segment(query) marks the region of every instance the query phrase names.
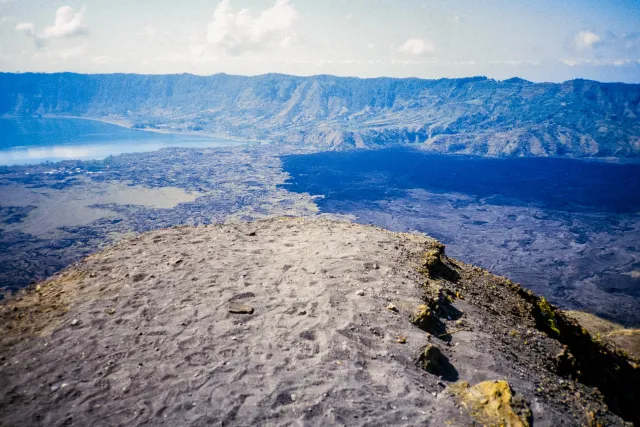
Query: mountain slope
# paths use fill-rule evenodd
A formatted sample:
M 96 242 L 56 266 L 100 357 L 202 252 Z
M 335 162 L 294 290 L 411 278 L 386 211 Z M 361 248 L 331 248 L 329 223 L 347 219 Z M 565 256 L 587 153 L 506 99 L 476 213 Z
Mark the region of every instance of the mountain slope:
M 0 115 L 21 115 L 44 114 L 126 119 L 138 127 L 204 131 L 240 137 L 318 145 L 326 148 L 373 147 L 416 142 L 433 151 L 499 156 L 561 156 L 584 157 L 601 156 L 640 157 L 640 85 L 574 80 L 560 84 L 542 83 L 536 84 L 520 79 L 497 81 L 481 77 L 437 80 L 380 78 L 366 79 L 325 76 L 301 77 L 273 74 L 250 77 L 221 74 L 211 76 L 110 74 L 106 75 L 54 74 L 4 74 L 0 75 Z
M 440 425 L 507 425 L 624 426 L 623 418 L 637 421 L 639 368 L 621 351 L 591 337 L 581 326 L 540 298 L 510 281 L 445 257 L 443 245 L 423 235 L 394 233 L 378 228 L 342 222 L 286 217 L 247 223 L 159 230 L 131 238 L 86 259 L 32 289 L 0 304 L 0 418 L 9 425 Z

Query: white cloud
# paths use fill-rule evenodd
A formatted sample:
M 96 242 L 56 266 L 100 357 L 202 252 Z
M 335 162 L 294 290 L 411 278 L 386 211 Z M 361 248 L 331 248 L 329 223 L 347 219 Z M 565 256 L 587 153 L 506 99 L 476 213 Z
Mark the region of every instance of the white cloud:
M 435 51 L 435 46 L 429 41 L 421 39 L 408 39 L 405 43 L 398 48 L 399 52 L 405 53 L 416 56 L 421 55 L 425 53 L 431 53 Z
M 87 47 L 84 45 L 69 48 L 51 49 L 45 49 L 36 51 L 33 55 L 33 59 L 46 59 L 51 62 L 62 62 L 81 57 L 85 55 L 87 51 Z
M 44 28 L 41 32 L 37 32 L 34 24 L 29 22 L 16 24 L 15 30 L 25 33 L 36 40 L 36 43 L 41 44 L 44 40 L 53 39 L 68 38 L 86 35 L 88 34 L 87 28 L 83 23 L 85 11 L 84 7 L 76 12 L 71 6 L 64 6 L 57 9 L 54 24 Z
M 609 67 L 610 66 L 618 67 L 627 66 L 633 66 L 640 65 L 640 59 L 637 60 L 633 59 L 616 59 L 563 59 L 559 62 L 570 67 L 579 66 Z
M 15 28 L 16 31 L 23 32 L 31 37 L 35 37 L 35 27 L 33 23 L 18 23 Z
M 192 45 L 189 50 L 191 54 L 195 55 L 196 56 L 200 56 L 204 54 L 206 49 L 206 46 L 203 44 L 194 44 L 196 45 Z
M 3 26 L 4 24 L 9 22 L 15 20 L 15 17 L 11 16 L 2 16 L 4 17 L 0 17 L 0 26 Z
M 447 20 L 450 22 L 454 24 L 459 24 L 460 22 L 460 17 L 456 15 L 456 16 L 451 17 Z
M 158 34 L 158 30 L 152 25 L 149 24 L 144 27 L 142 31 L 143 34 L 150 39 L 154 39 Z
M 590 49 L 599 42 L 600 42 L 601 38 L 600 36 L 592 32 L 588 31 L 580 31 L 576 36 L 574 41 L 574 45 L 577 50 L 583 50 Z
M 93 56 L 95 57 L 91 58 L 91 62 L 98 65 L 104 65 L 108 64 L 111 60 L 112 59 L 108 56 Z
M 368 43 L 366 47 L 368 48 L 366 49 L 372 50 L 376 48 L 376 44 L 372 42 L 370 43 Z
M 234 13 L 229 0 L 222 0 L 215 9 L 212 22 L 208 26 L 206 33 L 206 43 L 235 56 L 251 51 L 258 51 L 275 47 L 284 47 L 292 43 L 295 38 L 293 27 L 298 15 L 297 10 L 291 5 L 289 0 L 277 0 L 273 6 L 260 12 L 257 17 L 253 17 L 247 8 Z
M 84 35 L 88 33 L 87 29 L 83 24 L 85 9 L 84 7 L 77 12 L 70 6 L 59 7 L 56 13 L 55 21 L 53 26 L 45 27 L 40 37 L 46 39 L 55 38 L 66 38 Z

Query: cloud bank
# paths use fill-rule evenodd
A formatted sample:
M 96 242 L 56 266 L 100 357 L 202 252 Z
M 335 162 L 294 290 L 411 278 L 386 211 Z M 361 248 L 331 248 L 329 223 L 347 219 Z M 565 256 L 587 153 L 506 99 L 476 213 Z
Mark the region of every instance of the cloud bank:
M 416 56 L 421 55 L 427 53 L 431 53 L 435 52 L 435 46 L 429 41 L 421 39 L 408 39 L 405 43 L 398 48 L 399 52 L 408 54 Z
M 76 12 L 71 6 L 64 6 L 57 9 L 53 25 L 45 27 L 41 32 L 38 32 L 34 24 L 30 22 L 19 23 L 15 26 L 16 31 L 22 32 L 35 39 L 38 44 L 42 44 L 45 40 L 54 39 L 70 38 L 87 35 L 88 30 L 84 23 L 85 7 Z
M 206 31 L 206 43 L 211 45 L 233 56 L 238 56 L 251 51 L 259 51 L 269 48 L 288 45 L 295 40 L 294 24 L 298 17 L 298 12 L 291 4 L 289 0 L 277 0 L 273 6 L 260 12 L 257 17 L 253 17 L 248 9 L 244 9 L 234 12 L 230 0 L 222 0 L 215 9 L 212 20 Z
M 581 51 L 593 48 L 597 43 L 601 41 L 601 37 L 593 32 L 587 31 L 581 31 L 576 35 L 574 42 L 576 49 Z

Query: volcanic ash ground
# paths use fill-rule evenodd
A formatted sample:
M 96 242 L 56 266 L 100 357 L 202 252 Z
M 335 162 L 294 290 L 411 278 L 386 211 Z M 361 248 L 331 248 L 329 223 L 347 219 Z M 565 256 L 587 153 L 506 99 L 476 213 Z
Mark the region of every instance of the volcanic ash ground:
M 90 257 L 0 305 L 0 425 L 168 425 L 412 425 L 504 425 L 509 426 L 620 425 L 633 420 L 638 380 L 638 361 L 614 345 L 598 340 L 559 310 L 509 280 L 445 257 L 443 245 L 423 235 L 394 233 L 378 228 L 320 219 L 278 218 L 255 222 L 199 227 L 178 227 L 144 234 L 127 240 Z

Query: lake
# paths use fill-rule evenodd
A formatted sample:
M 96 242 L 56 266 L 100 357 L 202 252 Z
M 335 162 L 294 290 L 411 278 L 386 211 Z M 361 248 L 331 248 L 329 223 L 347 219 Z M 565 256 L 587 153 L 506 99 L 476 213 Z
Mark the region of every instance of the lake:
M 238 145 L 244 143 L 235 141 L 201 136 L 166 134 L 132 129 L 93 120 L 58 118 L 0 118 L 0 165 L 33 164 L 73 159 L 87 160 L 92 159 L 102 159 L 116 154 L 154 151 L 169 147 L 199 148 Z

